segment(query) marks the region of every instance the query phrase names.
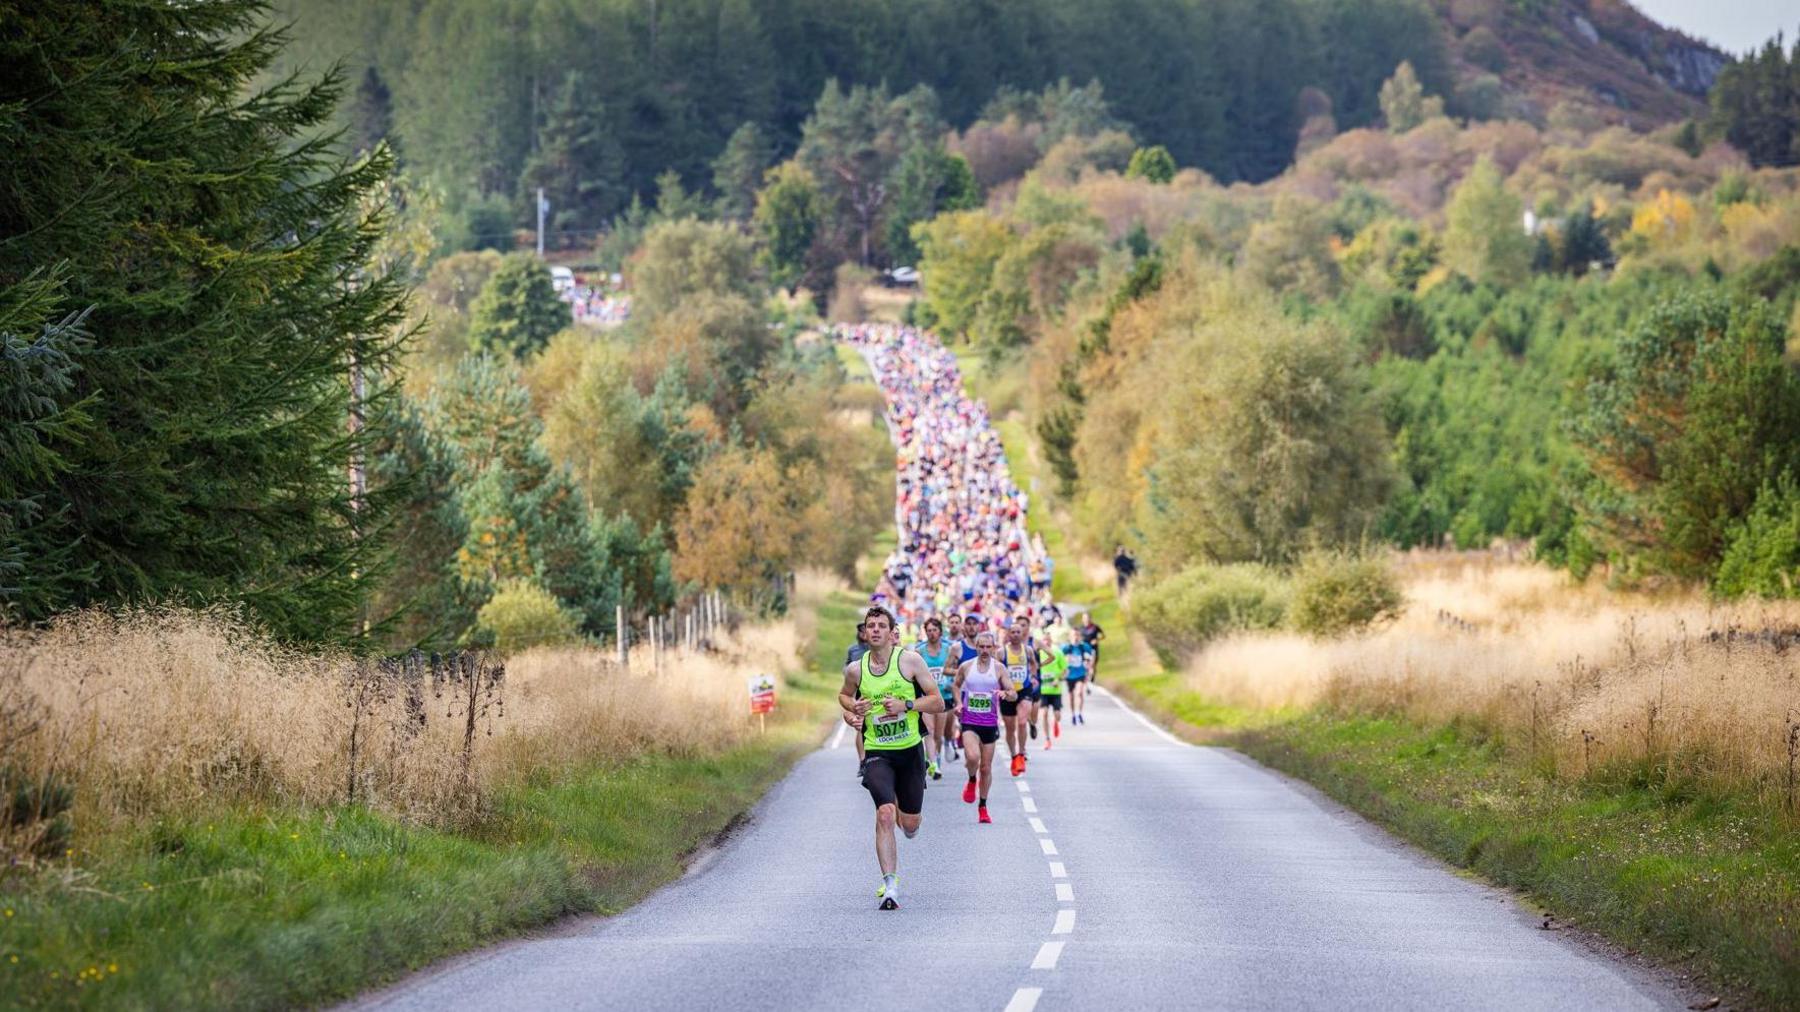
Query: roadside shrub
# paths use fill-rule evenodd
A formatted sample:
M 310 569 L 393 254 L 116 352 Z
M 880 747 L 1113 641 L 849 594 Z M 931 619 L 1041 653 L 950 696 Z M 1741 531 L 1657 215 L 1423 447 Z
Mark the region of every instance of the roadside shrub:
M 1746 520 L 1732 531 L 1713 585 L 1714 595 L 1726 598 L 1753 596 L 1773 599 L 1800 597 L 1795 578 L 1800 571 L 1800 493 L 1791 482 L 1784 482 L 1778 487 L 1764 486 Z
M 1131 605 L 1132 618 L 1167 664 L 1225 634 L 1239 631 L 1275 629 L 1281 626 L 1289 604 L 1290 586 L 1277 571 L 1257 564 L 1202 565 L 1191 567 L 1135 593 Z
M 492 636 L 495 648 L 504 654 L 512 654 L 535 646 L 555 646 L 569 643 L 577 639 L 579 623 L 577 616 L 562 606 L 557 599 L 536 583 L 528 581 L 514 581 L 503 585 L 481 609 L 478 618 L 478 627 Z
M 1298 632 L 1319 638 L 1329 638 L 1359 631 L 1379 622 L 1400 615 L 1404 598 L 1397 580 L 1383 559 L 1338 552 L 1318 552 L 1305 558 L 1295 574 L 1292 605 L 1289 611 L 1289 623 Z

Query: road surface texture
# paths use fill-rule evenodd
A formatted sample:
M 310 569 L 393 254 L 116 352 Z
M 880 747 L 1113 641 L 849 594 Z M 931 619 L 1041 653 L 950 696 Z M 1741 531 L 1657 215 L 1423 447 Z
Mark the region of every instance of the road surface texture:
M 512 942 L 452 962 L 363 1000 L 359 1007 L 387 1009 L 973 1009 L 1595 1009 L 1680 1008 L 1680 1000 L 1649 977 L 1537 926 L 1506 894 L 1458 876 L 1314 794 L 1228 750 L 1183 745 L 1105 695 L 1096 695 L 1085 727 L 1067 728 L 1052 752 L 1033 751 L 1027 777 L 1000 779 L 989 802 L 996 823 L 979 827 L 954 769 L 927 791 L 922 833 L 900 844 L 901 910 L 877 911 L 871 803 L 855 779 L 852 744 L 836 734 L 774 789 L 738 834 L 702 867 L 619 917 L 581 919 L 552 936 Z

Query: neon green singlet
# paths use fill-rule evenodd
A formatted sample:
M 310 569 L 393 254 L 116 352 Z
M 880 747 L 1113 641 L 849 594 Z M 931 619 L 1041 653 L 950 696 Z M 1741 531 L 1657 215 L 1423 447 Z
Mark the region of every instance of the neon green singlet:
M 891 652 L 885 671 L 878 675 L 871 673 L 870 660 L 873 651 L 863 654 L 858 689 L 859 697 L 873 703 L 865 719 L 865 748 L 873 750 L 902 750 L 918 744 L 923 740 L 919 728 L 919 713 L 910 709 L 897 716 L 888 716 L 882 708 L 882 701 L 889 696 L 903 699 L 918 699 L 917 686 L 899 671 L 900 647 Z
M 1040 653 L 1040 668 L 1039 672 L 1041 692 L 1046 695 L 1061 695 L 1064 690 L 1064 682 L 1068 667 L 1066 659 L 1059 651 L 1045 649 L 1044 652 L 1052 655 L 1052 661 L 1044 663 Z

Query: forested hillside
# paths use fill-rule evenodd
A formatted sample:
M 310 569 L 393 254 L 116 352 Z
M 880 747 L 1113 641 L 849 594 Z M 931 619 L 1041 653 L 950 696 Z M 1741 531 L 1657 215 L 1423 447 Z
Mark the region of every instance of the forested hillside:
M 1411 60 L 1434 92 L 1452 87 L 1439 20 L 1417 0 L 1048 0 L 1004 4 L 902 0 L 444 0 L 412 5 L 372 4 L 355 0 L 284 0 L 277 9 L 296 25 L 296 44 L 282 58 L 285 67 L 348 61 L 354 80 L 373 67 L 357 131 L 389 121 L 406 165 L 444 179 L 460 200 L 465 189 L 514 198 L 547 148 L 547 135 L 567 126 L 589 145 L 575 159 L 584 197 L 557 218 L 560 227 L 597 228 L 671 168 L 692 188 L 710 179 L 709 164 L 741 123 L 757 122 L 788 152 L 798 143 L 801 125 L 827 81 L 886 86 L 896 94 L 928 83 L 948 123 L 966 126 L 1004 86 L 1032 91 L 1061 79 L 1101 82 L 1117 113 L 1139 135 L 1166 145 L 1178 160 L 1227 181 L 1268 179 L 1288 165 L 1300 121 L 1296 98 L 1304 87 L 1322 89 L 1343 127 L 1366 125 L 1378 115 L 1374 92 L 1401 60 Z M 529 201 L 514 201 L 517 223 L 525 224 Z

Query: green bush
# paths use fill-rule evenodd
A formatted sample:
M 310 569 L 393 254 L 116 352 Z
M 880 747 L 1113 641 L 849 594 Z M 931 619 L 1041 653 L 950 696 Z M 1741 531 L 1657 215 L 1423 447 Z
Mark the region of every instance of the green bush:
M 531 253 L 507 254 L 485 283 L 471 306 L 468 341 L 472 351 L 507 355 L 523 360 L 547 344 L 551 336 L 572 325 L 571 309 L 556 294 L 549 269 Z
M 493 637 L 494 646 L 502 653 L 509 655 L 535 646 L 564 644 L 574 641 L 578 635 L 579 619 L 541 586 L 532 581 L 513 581 L 503 585 L 481 609 L 478 618 L 478 626 Z
M 1386 562 L 1380 559 L 1341 552 L 1317 552 L 1303 560 L 1294 577 L 1294 592 L 1288 620 L 1295 631 L 1316 637 L 1330 637 L 1358 631 L 1399 614 L 1404 599 L 1397 581 Z
M 1182 654 L 1193 651 L 1216 637 L 1238 631 L 1280 628 L 1287 610 L 1291 589 L 1286 579 L 1275 570 L 1257 564 L 1211 565 L 1195 565 L 1157 583 L 1136 591 L 1130 606 L 1133 620 L 1165 663 L 1174 663 Z
M 1778 487 L 1764 486 L 1746 520 L 1732 531 L 1713 584 L 1713 592 L 1720 597 L 1734 598 L 1750 595 L 1768 598 L 1788 598 L 1800 596 L 1795 578 L 1800 572 L 1800 493 L 1791 482 L 1784 482 Z

